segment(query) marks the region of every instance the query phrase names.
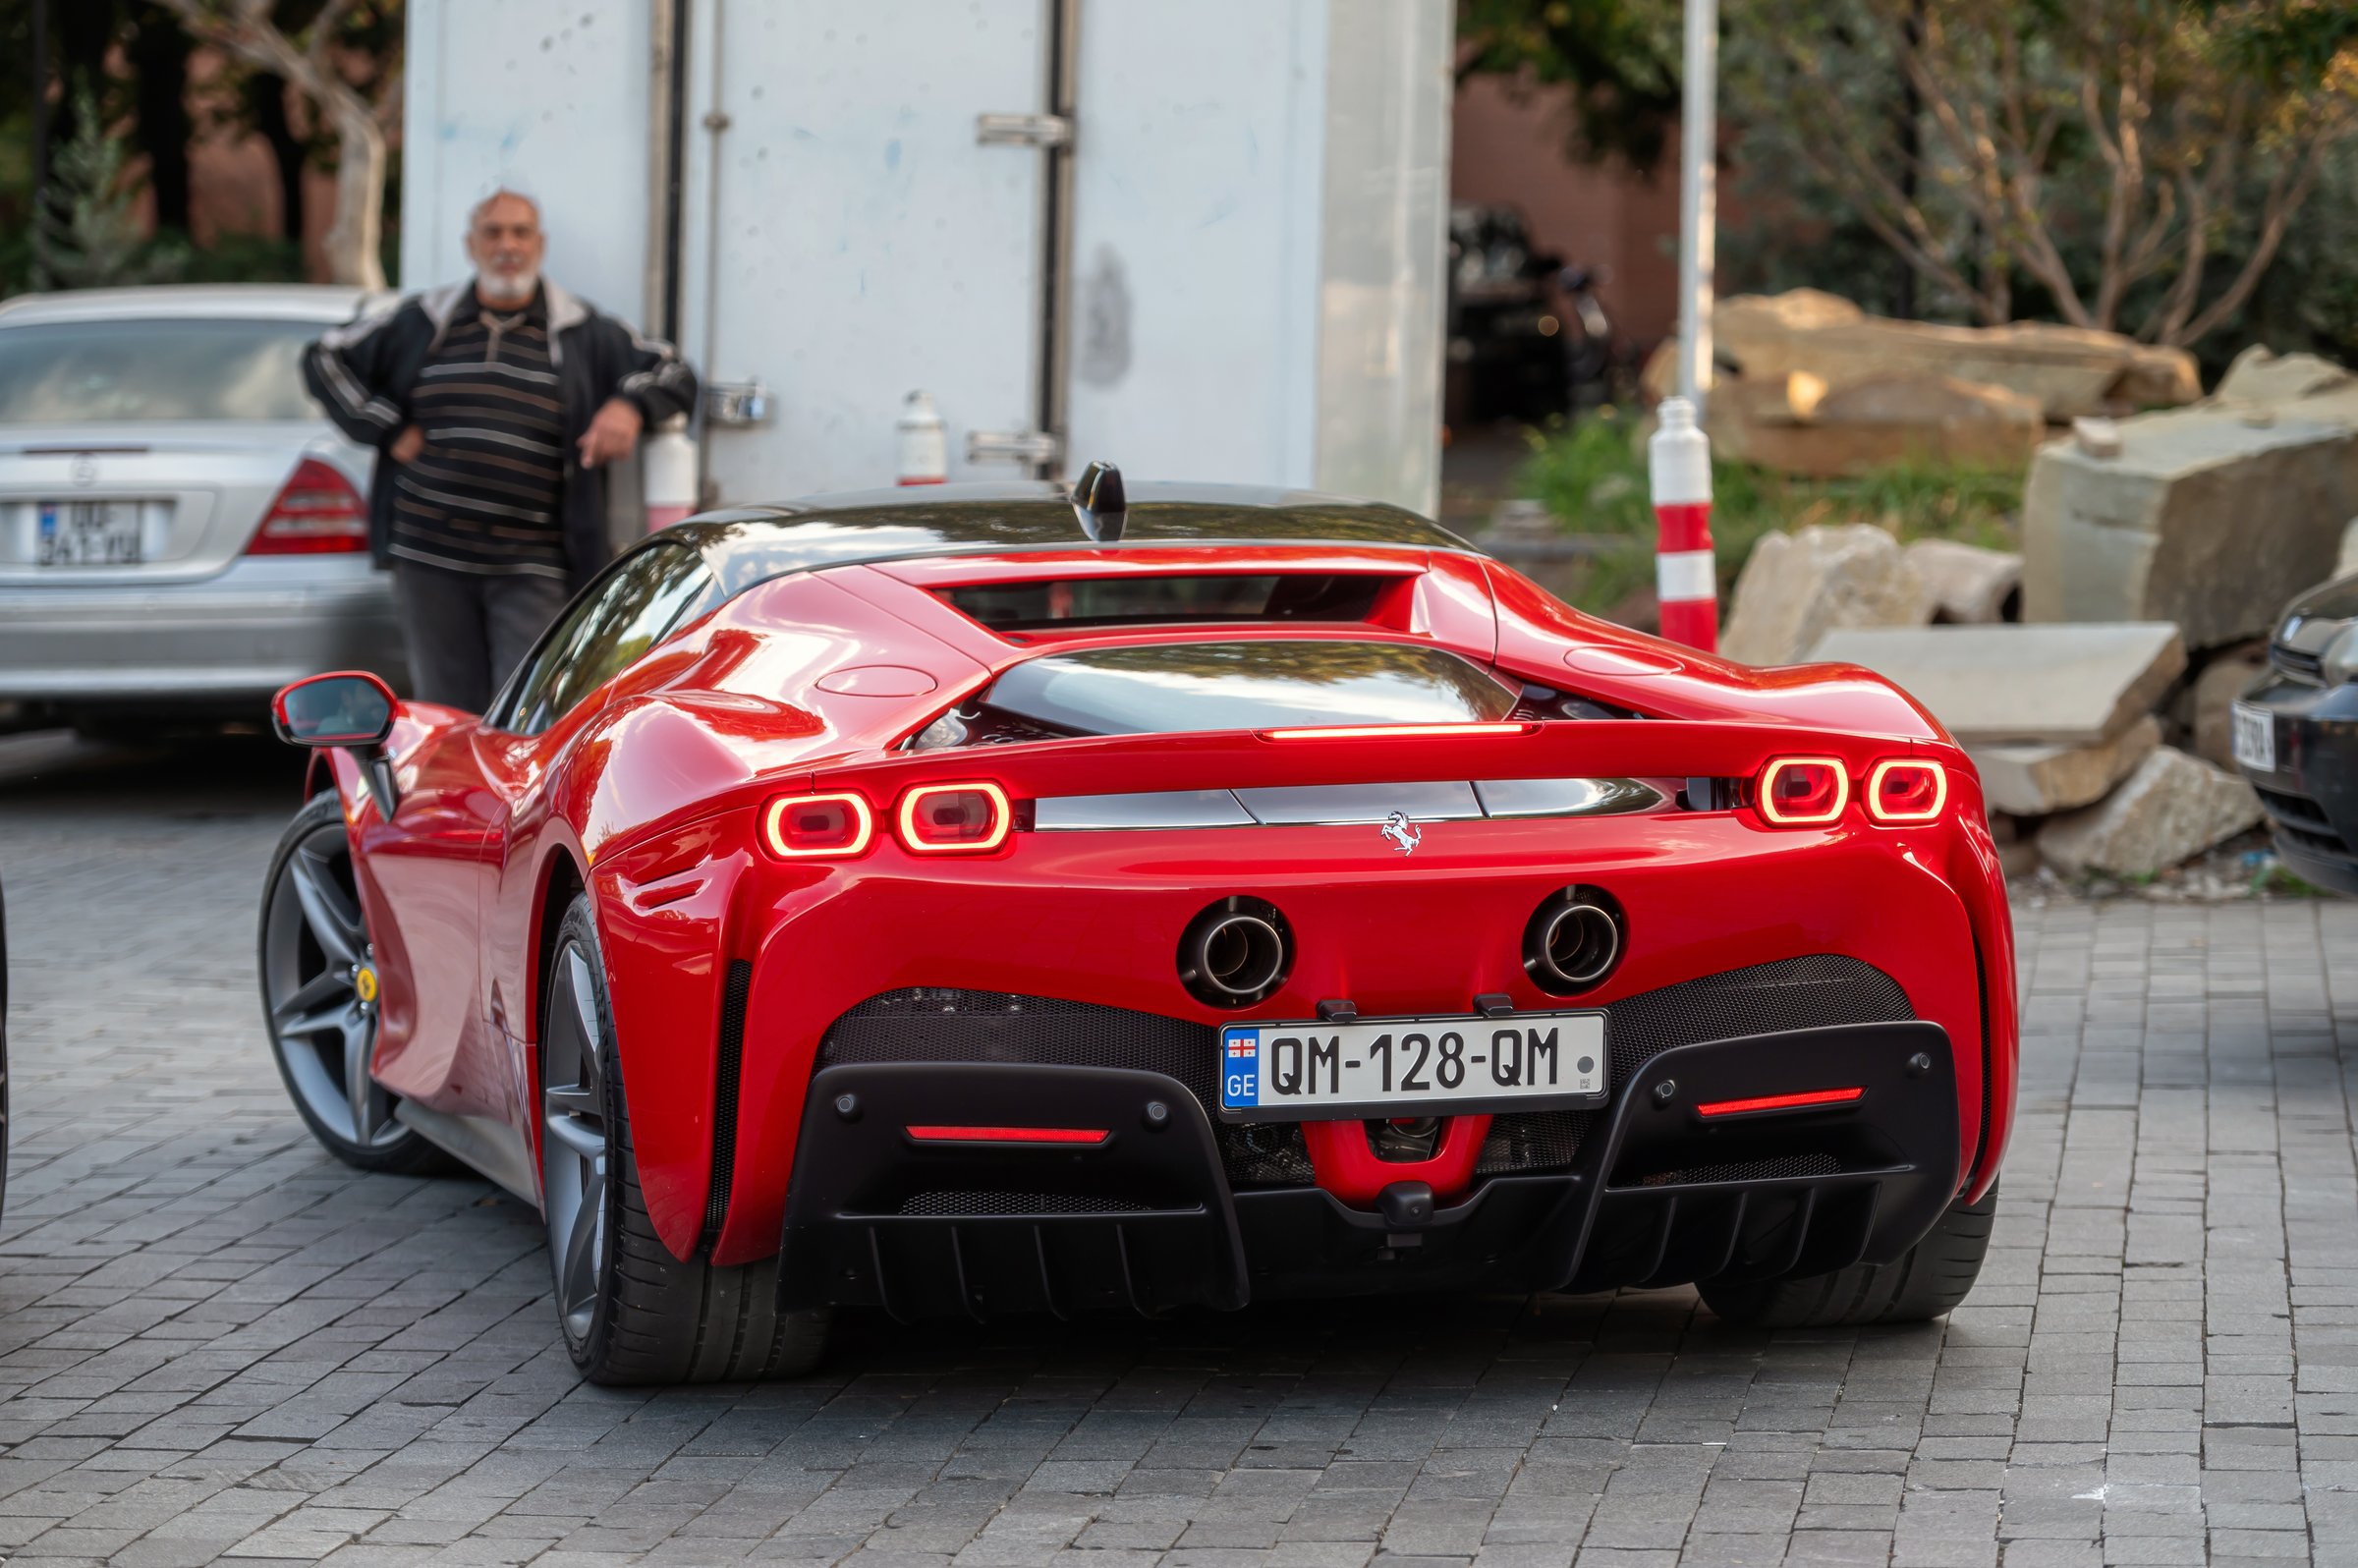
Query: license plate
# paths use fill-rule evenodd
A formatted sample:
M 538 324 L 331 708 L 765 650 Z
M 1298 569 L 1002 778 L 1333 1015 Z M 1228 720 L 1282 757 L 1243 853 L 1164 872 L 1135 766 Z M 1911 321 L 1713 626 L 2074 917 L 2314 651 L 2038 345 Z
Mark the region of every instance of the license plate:
M 2274 773 L 2276 769 L 2274 713 L 2264 708 L 2238 702 L 2231 707 L 2231 748 L 2234 758 L 2239 765 L 2257 772 Z
M 1565 1012 L 1488 1018 L 1438 1017 L 1337 1023 L 1232 1025 L 1222 1031 L 1222 1110 L 1228 1120 L 1298 1120 L 1603 1103 L 1607 1087 L 1603 1013 Z
M 136 565 L 143 561 L 141 508 L 137 502 L 101 501 L 40 502 L 33 562 L 40 567 L 109 566 Z

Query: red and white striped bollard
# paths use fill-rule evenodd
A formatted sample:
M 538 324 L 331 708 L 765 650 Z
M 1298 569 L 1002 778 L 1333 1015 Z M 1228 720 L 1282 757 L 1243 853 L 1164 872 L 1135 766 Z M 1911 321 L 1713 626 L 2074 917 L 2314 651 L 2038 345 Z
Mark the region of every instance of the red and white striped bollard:
M 1657 593 L 1661 636 L 1705 651 L 1717 650 L 1716 577 L 1710 524 L 1712 481 L 1708 439 L 1697 423 L 1693 403 L 1675 395 L 1662 400 L 1649 449 L 1652 499 L 1657 520 Z

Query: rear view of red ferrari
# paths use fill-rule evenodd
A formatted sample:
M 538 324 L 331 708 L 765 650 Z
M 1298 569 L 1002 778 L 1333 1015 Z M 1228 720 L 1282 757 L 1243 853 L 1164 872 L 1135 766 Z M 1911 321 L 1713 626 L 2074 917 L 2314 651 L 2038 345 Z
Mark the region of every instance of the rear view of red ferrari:
M 896 1317 L 1243 1306 L 1262 1297 L 1431 1290 L 1592 1290 L 1693 1282 L 1723 1318 L 1766 1324 L 1858 1323 L 1937 1316 L 1965 1297 L 1985 1254 L 2016 1082 L 2012 931 L 1975 771 L 1920 705 L 1861 669 L 1740 667 L 1579 615 L 1431 523 L 1392 508 L 1292 493 L 1139 486 L 1097 470 L 1075 495 L 1044 484 L 946 487 L 706 514 L 637 546 L 581 595 L 482 716 L 398 701 L 365 676 L 323 676 L 280 694 L 281 733 L 319 750 L 318 791 L 283 841 L 263 897 L 261 967 L 271 1036 L 294 1102 L 326 1148 L 364 1168 L 421 1170 L 456 1156 L 546 1214 L 557 1311 L 578 1365 L 609 1382 L 749 1376 L 812 1366 L 835 1307 L 877 1307 Z

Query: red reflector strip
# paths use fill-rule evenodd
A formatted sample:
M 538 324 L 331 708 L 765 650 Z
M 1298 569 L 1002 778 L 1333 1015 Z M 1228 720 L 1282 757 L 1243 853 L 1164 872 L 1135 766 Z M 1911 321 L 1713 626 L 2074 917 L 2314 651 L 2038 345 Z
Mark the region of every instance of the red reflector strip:
M 978 1142 L 1072 1145 L 1104 1143 L 1110 1134 L 1104 1129 L 988 1126 L 912 1125 L 904 1129 L 913 1140 L 924 1142 Z
M 1331 726 L 1274 729 L 1261 732 L 1265 739 L 1280 741 L 1387 738 L 1406 738 L 1520 734 L 1528 732 L 1533 726 L 1518 722 L 1468 722 L 1365 726 Z
M 1793 1109 L 1853 1102 L 1863 1097 L 1863 1086 L 1700 1103 L 1696 1108 L 1699 1115 L 1706 1118 L 1763 1111 Z

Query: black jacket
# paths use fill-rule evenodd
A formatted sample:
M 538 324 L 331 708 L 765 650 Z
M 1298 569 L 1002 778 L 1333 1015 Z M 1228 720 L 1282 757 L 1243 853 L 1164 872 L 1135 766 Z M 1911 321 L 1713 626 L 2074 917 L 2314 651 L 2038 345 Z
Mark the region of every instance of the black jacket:
M 637 406 L 647 428 L 693 408 L 698 390 L 695 374 L 667 343 L 640 337 L 631 327 L 543 279 L 552 359 L 559 382 L 565 460 L 562 517 L 571 586 L 577 590 L 605 564 L 611 553 L 606 526 L 608 467 L 582 469 L 576 445 L 598 409 L 617 395 Z M 369 500 L 371 556 L 380 568 L 390 567 L 394 463 L 386 449 L 409 423 L 410 395 L 458 306 L 475 284 L 470 280 L 408 298 L 391 309 L 365 313 L 324 335 L 306 350 L 305 376 L 309 389 L 343 432 L 380 454 Z

